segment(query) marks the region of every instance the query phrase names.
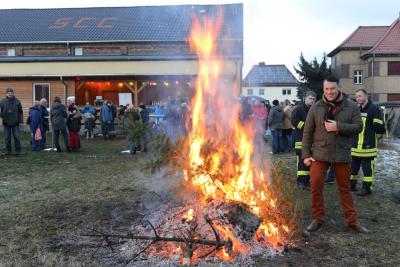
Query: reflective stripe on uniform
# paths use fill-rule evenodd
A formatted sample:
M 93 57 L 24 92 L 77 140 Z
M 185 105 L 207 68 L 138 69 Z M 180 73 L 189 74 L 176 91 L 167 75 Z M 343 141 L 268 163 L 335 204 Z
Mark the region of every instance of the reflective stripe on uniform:
M 358 136 L 358 140 L 357 149 L 362 149 L 362 148 L 364 141 L 364 135 L 366 123 L 366 117 L 362 117 L 363 128 L 361 132 L 360 132 Z
M 377 152 L 365 152 L 367 153 L 356 152 L 352 151 L 351 154 L 352 156 L 359 157 L 375 157 L 377 156 Z
M 302 149 L 302 142 L 295 142 L 295 149 Z
M 352 148 L 351 151 L 353 152 L 362 153 L 366 153 L 377 152 L 377 148 L 371 148 L 365 149 L 361 148 L 361 149 L 356 148 Z
M 351 175 L 350 178 L 350 180 L 358 180 L 358 175 Z
M 373 148 L 365 149 L 361 148 L 361 149 L 356 148 L 352 148 L 351 150 L 351 154 L 352 156 L 361 157 L 373 157 L 377 156 L 377 148 Z
M 375 118 L 373 119 L 373 123 L 375 123 L 382 124 L 383 126 L 383 121 L 381 119 Z
M 309 176 L 310 175 L 310 171 L 297 171 L 297 176 Z
M 372 176 L 364 176 L 364 177 L 363 181 L 366 182 L 370 182 L 371 184 L 371 190 L 373 190 L 374 186 L 374 160 L 372 160 L 370 161 L 371 167 L 370 165 L 371 171 Z
M 304 121 L 299 121 L 296 127 L 301 130 L 304 125 Z

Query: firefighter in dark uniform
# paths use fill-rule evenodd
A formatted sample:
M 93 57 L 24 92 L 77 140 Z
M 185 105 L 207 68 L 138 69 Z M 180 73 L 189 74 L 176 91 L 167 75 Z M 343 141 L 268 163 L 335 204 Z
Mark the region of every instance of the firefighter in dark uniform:
M 374 182 L 374 159 L 377 155 L 377 145 L 382 136 L 385 132 L 385 128 L 380 109 L 368 100 L 368 93 L 363 89 L 356 90 L 356 100 L 359 105 L 363 123 L 363 130 L 357 135 L 353 135 L 351 154 L 352 154 L 351 173 L 350 182 L 352 191 L 357 191 L 357 176 L 361 165 L 363 171 L 364 177 L 361 189 L 356 194 L 360 196 L 366 196 L 372 193 Z
M 307 115 L 310 108 L 314 103 L 316 98 L 316 94 L 312 91 L 306 92 L 305 102 L 300 104 L 295 107 L 292 113 L 291 122 L 295 129 L 295 150 L 297 161 L 297 183 L 298 187 L 302 188 L 310 186 L 310 167 L 305 166 L 303 162 L 301 153 L 302 147 L 303 130 Z

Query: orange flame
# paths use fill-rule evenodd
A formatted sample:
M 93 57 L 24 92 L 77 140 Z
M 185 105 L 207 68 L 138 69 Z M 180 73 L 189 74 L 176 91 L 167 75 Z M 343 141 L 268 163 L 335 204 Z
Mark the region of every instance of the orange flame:
M 191 209 L 189 209 L 187 213 L 183 215 L 182 220 L 185 222 L 189 222 L 193 221 L 194 215 L 194 211 L 191 207 Z
M 193 26 L 189 40 L 190 48 L 198 55 L 198 75 L 196 81 L 196 93 L 190 105 L 191 114 L 190 121 L 186 122 L 188 133 L 183 150 L 187 152 L 183 169 L 185 183 L 194 187 L 202 197 L 201 201 L 219 199 L 223 201 L 236 201 L 246 204 L 250 211 L 262 219 L 262 223 L 254 237 L 255 241 L 276 247 L 284 242 L 290 230 L 289 226 L 282 224 L 288 221 L 277 212 L 277 200 L 270 191 L 264 170 L 261 166 L 255 166 L 253 159 L 254 153 L 252 127 L 242 124 L 239 118 L 240 107 L 235 98 L 237 91 L 237 86 L 233 85 L 229 88 L 221 83 L 221 75 L 225 62 L 218 54 L 218 48 L 216 40 L 220 32 L 222 21 L 222 15 L 220 12 L 216 22 L 204 16 L 202 23 L 195 16 Z M 233 230 L 226 227 L 215 225 L 224 238 L 232 238 L 234 252 L 245 252 L 251 250 L 234 235 Z M 193 219 L 193 208 L 183 217 L 189 221 Z M 221 257 L 228 260 L 229 255 L 223 250 Z

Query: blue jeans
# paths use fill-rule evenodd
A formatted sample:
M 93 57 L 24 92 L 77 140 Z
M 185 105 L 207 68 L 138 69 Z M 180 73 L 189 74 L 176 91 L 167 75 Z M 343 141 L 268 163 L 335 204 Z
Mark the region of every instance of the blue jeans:
M 21 153 L 20 134 L 19 125 L 17 126 L 3 126 L 4 130 L 4 139 L 6 150 L 7 153 L 11 153 L 11 135 L 13 136 L 14 140 L 15 148 L 15 152 L 16 154 L 20 154 Z
M 42 140 L 40 140 L 40 145 L 39 143 L 40 150 L 43 150 L 45 148 L 46 142 L 46 130 L 43 130 L 42 133 Z
M 272 131 L 271 129 L 272 141 L 272 152 L 274 153 L 278 153 L 283 151 L 282 136 L 282 130 L 280 129 L 273 129 Z
M 35 140 L 35 137 L 33 132 L 32 134 L 31 142 L 32 150 L 33 151 L 37 151 L 41 150 L 41 140 Z

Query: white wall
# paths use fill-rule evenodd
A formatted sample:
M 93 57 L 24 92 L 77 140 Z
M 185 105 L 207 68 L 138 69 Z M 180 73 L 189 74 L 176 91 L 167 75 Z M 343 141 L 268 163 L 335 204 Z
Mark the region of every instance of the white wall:
M 249 93 L 249 89 L 253 89 L 253 96 L 259 96 L 265 99 L 270 101 L 271 104 L 273 102 L 272 101 L 276 99 L 281 102 L 287 99 L 291 101 L 298 101 L 297 94 L 297 87 L 289 86 L 272 86 L 268 87 L 243 87 L 242 92 L 244 97 L 245 96 L 250 96 Z M 290 94 L 286 94 L 286 95 L 283 94 L 283 90 L 291 90 Z M 264 91 L 264 95 L 260 94 L 260 89 Z

